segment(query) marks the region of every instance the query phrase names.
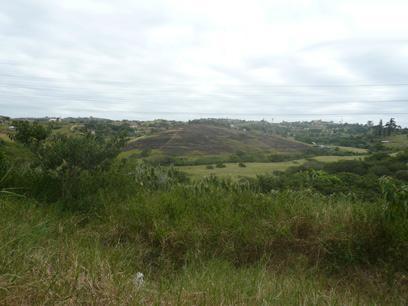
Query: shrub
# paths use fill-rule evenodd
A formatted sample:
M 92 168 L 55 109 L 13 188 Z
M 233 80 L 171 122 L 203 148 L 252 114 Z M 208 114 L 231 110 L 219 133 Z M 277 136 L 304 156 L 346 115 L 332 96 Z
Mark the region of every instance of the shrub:
M 214 166 L 217 168 L 224 168 L 227 166 L 224 164 L 225 163 L 219 162 Z
M 393 179 L 388 177 L 382 177 L 380 180 L 380 184 L 383 197 L 386 203 L 386 207 L 385 212 L 387 217 L 394 219 L 402 219 L 406 224 L 406 218 L 408 218 L 408 185 L 404 184 L 401 184 Z
M 64 200 L 71 201 L 96 192 L 100 187 L 104 174 L 108 169 L 119 152 L 123 144 L 123 139 L 116 139 L 106 140 L 89 135 L 75 136 L 69 137 L 61 135 L 56 136 L 41 143 L 36 151 L 37 155 L 38 163 L 33 172 L 38 184 L 46 184 L 46 193 L 55 195 L 51 199 L 56 197 Z
M 151 149 L 147 148 L 146 148 L 142 150 L 139 155 L 141 158 L 145 158 L 150 156 L 151 154 Z
M 208 165 L 207 164 L 206 169 L 214 169 L 214 166 L 212 165 Z
M 326 164 L 323 169 L 328 172 L 332 173 L 345 172 L 354 173 L 359 175 L 363 175 L 367 173 L 367 169 L 368 167 L 366 163 L 362 161 L 356 160 L 342 160 L 344 161 L 340 161 Z
M 246 164 L 245 164 L 241 162 L 237 164 L 239 165 L 237 166 L 242 167 L 246 167 Z
M 133 181 L 135 185 L 144 188 L 142 189 L 154 190 L 163 189 L 161 190 L 169 189 L 174 186 L 180 183 L 186 183 L 189 181 L 187 175 L 173 167 L 154 166 L 149 164 L 145 162 L 140 162 L 132 169 L 127 169 L 128 179 Z
M 398 171 L 397 171 L 395 175 L 397 179 L 405 181 L 408 181 L 408 170 L 400 170 Z
M 25 121 L 13 121 L 13 125 L 16 127 L 16 131 L 12 138 L 19 142 L 23 143 L 25 145 L 34 145 L 46 139 L 51 133 L 51 129 L 45 127 L 36 122 L 32 123 Z
M 375 175 L 380 177 L 381 176 L 392 175 L 392 173 L 386 166 L 382 165 L 375 165 L 371 167 L 369 171 Z

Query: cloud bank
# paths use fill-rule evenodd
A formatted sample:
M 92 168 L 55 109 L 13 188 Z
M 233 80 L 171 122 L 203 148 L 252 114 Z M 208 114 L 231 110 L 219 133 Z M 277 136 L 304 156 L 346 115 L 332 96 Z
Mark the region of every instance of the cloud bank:
M 93 116 L 120 119 L 148 119 L 161 118 L 185 120 L 200 117 L 224 117 L 249 119 L 286 120 L 320 119 L 362 122 L 395 116 L 400 123 L 408 124 L 408 31 L 408 2 L 395 0 L 385 1 L 351 0 L 233 1 L 227 0 L 185 1 L 157 0 L 143 1 L 71 0 L 67 1 L 35 0 L 15 0 L 2 3 L 0 13 L 0 113 L 16 117 L 37 116 Z

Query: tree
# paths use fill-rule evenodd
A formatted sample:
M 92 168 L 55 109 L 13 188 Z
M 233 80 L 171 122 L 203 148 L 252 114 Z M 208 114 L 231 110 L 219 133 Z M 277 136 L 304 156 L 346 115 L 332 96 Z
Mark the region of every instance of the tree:
M 69 137 L 62 135 L 58 135 L 44 142 L 38 150 L 38 156 L 42 165 L 47 169 L 55 170 L 64 167 L 70 170 L 78 169 L 91 171 L 103 168 L 120 152 L 120 149 L 123 145 L 123 140 L 116 138 L 108 141 L 97 138 L 91 135 L 79 136 L 73 136 Z
M 399 128 L 399 125 L 398 127 L 394 118 L 391 118 L 389 122 L 387 122 L 385 126 L 387 135 L 390 136 L 393 132 Z
M 382 135 L 383 137 L 383 123 L 382 118 L 379 122 L 379 123 L 377 127 L 377 135 L 381 137 Z
M 27 121 L 13 121 L 12 125 L 16 127 L 16 133 L 10 137 L 13 139 L 26 145 L 30 145 L 37 144 L 42 141 L 46 139 L 50 134 L 50 129 L 43 126 L 36 122 L 31 123 Z
M 68 137 L 63 135 L 58 135 L 41 143 L 36 152 L 39 161 L 39 165 L 43 172 L 60 182 L 60 190 L 62 198 L 70 197 L 74 196 L 78 188 L 80 188 L 80 179 L 82 174 L 86 174 L 92 176 L 96 175 L 102 171 L 106 170 L 120 151 L 124 144 L 124 138 L 113 138 L 109 140 L 102 139 L 88 134 L 89 135 L 73 136 Z

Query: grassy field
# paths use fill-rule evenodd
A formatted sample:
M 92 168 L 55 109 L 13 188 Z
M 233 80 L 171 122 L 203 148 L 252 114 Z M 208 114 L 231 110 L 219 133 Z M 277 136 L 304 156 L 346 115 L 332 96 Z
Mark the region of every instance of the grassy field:
M 5 133 L 0 132 L 0 140 L 1 140 L 9 142 L 11 141 L 8 135 Z
M 352 147 L 338 146 L 329 146 L 327 147 L 334 148 L 338 148 L 340 151 L 347 152 L 362 154 L 364 154 L 368 153 L 368 149 Z
M 386 147 L 397 150 L 403 150 L 407 148 L 408 148 L 408 135 L 394 135 L 389 137 L 385 140 L 387 140 L 390 142 L 384 144 Z
M 225 163 L 226 168 L 221 168 L 207 169 L 206 165 L 192 166 L 184 166 L 176 167 L 180 170 L 184 171 L 192 177 L 197 178 L 213 174 L 220 177 L 229 177 L 236 178 L 240 176 L 253 177 L 260 174 L 276 171 L 282 171 L 287 169 L 293 166 L 298 166 L 306 162 L 306 159 L 283 162 L 257 163 L 255 162 L 249 163 L 245 163 L 246 167 L 239 167 L 238 163 Z M 362 158 L 362 156 L 317 156 L 312 159 L 323 162 L 332 162 L 342 160 L 351 160 L 355 159 Z
M 325 198 L 314 194 L 288 193 L 264 197 L 245 192 L 237 194 L 219 191 L 191 193 L 188 188 L 166 192 L 158 191 L 129 198 L 124 201 L 117 201 L 108 194 L 99 197 L 100 209 L 97 216 L 62 212 L 55 205 L 49 206 L 26 199 L 0 197 L 0 305 L 233 305 L 406 305 L 407 293 L 404 286 L 404 274 L 390 274 L 388 281 L 372 267 L 358 264 L 359 260 L 383 249 L 381 238 L 385 229 L 377 221 L 381 209 L 372 203 L 358 203 L 345 199 Z M 145 276 L 143 285 L 135 284 L 134 277 L 139 270 Z M 328 272 L 338 266 L 337 272 Z

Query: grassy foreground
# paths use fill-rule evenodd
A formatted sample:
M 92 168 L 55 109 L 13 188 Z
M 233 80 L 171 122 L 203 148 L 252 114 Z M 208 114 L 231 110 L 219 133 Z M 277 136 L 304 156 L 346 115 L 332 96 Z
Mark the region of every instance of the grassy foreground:
M 383 223 L 381 204 L 355 202 L 346 196 L 329 197 L 307 192 L 282 192 L 266 195 L 244 191 L 233 192 L 213 187 L 196 185 L 173 188 L 167 191 L 141 192 L 124 200 L 103 191 L 95 199 L 99 209 L 93 213 L 76 213 L 58 210 L 56 205 L 46 205 L 24 198 L 0 197 L 0 305 L 85 304 L 107 305 L 111 304 L 226 305 L 406 305 L 408 294 L 406 268 L 406 225 Z M 145 285 L 137 286 L 132 279 L 139 270 L 145 274 Z

